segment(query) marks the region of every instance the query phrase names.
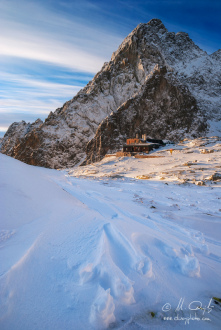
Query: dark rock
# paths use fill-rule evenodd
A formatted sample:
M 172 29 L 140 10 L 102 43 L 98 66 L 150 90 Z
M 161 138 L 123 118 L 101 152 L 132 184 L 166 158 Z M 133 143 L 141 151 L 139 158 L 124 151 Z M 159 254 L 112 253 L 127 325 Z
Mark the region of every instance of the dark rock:
M 199 111 L 195 99 L 186 87 L 179 84 L 172 73 L 168 74 L 165 67 L 161 68 L 156 67 L 154 73 L 144 84 L 139 94 L 125 102 L 118 110 L 118 111 L 105 119 L 100 125 L 95 136 L 88 144 L 86 150 L 87 156 L 82 165 L 88 164 L 92 162 L 99 161 L 104 157 L 106 153 L 113 153 L 120 149 L 125 142 L 126 138 L 135 136 L 136 133 L 144 133 L 155 137 L 158 139 L 168 139 L 178 141 L 185 135 L 191 137 L 198 135 L 206 129 L 204 122 L 198 118 Z

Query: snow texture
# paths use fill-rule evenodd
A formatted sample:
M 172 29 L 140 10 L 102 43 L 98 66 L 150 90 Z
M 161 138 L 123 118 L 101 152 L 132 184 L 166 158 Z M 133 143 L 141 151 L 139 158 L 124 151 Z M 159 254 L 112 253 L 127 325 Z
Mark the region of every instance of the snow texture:
M 54 329 L 104 329 L 108 328 L 121 329 L 174 329 L 220 329 L 221 307 L 212 297 L 221 297 L 221 242 L 220 238 L 221 202 L 221 184 L 220 169 L 221 145 L 218 137 L 187 140 L 172 146 L 173 154 L 169 153 L 170 145 L 151 154 L 164 157 L 140 159 L 108 157 L 96 164 L 59 171 L 27 165 L 5 155 L 0 155 L 0 299 L 0 328 L 5 330 Z M 204 181 L 203 185 L 197 185 L 198 181 Z

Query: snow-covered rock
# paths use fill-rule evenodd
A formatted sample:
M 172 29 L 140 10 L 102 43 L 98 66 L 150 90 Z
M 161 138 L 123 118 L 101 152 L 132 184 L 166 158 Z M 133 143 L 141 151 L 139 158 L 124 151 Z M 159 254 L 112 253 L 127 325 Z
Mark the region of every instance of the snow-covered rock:
M 38 119 L 33 123 L 31 124 L 24 121 L 19 122 L 15 122 L 11 124 L 6 133 L 3 139 L 1 139 L 1 143 L 0 148 L 2 147 L 2 152 L 8 155 L 13 157 L 14 156 L 14 152 L 13 147 L 19 144 L 26 135 L 36 128 L 40 127 L 43 123 L 43 121 L 39 119 Z
M 195 98 L 191 94 L 186 86 L 179 83 L 172 73 L 168 73 L 166 67 L 160 69 L 157 65 L 153 72 L 144 83 L 139 93 L 126 102 L 113 114 L 105 119 L 99 126 L 95 136 L 88 144 L 86 150 L 87 156 L 83 164 L 88 164 L 92 162 L 101 160 L 108 152 L 113 153 L 120 149 L 125 142 L 127 137 L 133 136 L 138 133 L 139 137 L 144 133 L 159 139 L 166 137 L 171 140 L 180 141 L 184 136 L 195 137 L 205 132 L 206 128 L 203 118 L 200 114 Z

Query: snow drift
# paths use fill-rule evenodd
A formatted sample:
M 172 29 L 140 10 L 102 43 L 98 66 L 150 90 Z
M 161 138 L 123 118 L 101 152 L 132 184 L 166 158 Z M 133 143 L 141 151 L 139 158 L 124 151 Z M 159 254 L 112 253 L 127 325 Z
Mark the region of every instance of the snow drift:
M 186 328 L 185 323 L 189 322 L 189 329 L 195 329 L 198 324 L 201 329 L 220 328 L 220 305 L 211 298 L 221 296 L 220 285 L 221 274 L 220 233 L 220 201 L 221 197 L 219 183 L 207 186 L 166 184 L 156 179 L 149 182 L 130 178 L 102 177 L 77 178 L 64 172 L 30 166 L 4 155 L 0 155 L 0 189 L 1 193 L 0 212 L 1 216 L 0 227 L 0 329 L 8 329 L 103 329 L 107 328 L 124 329 L 181 328 Z M 190 313 L 197 316 L 199 320 L 190 319 Z M 177 316 L 180 320 L 174 321 Z M 210 157 L 206 154 L 201 156 Z

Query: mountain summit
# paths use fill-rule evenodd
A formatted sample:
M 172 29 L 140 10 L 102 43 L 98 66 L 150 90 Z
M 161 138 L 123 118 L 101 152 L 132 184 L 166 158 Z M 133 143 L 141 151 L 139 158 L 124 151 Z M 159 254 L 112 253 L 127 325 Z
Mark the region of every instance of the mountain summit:
M 187 33 L 181 32 L 176 33 L 168 31 L 159 19 L 153 19 L 146 24 L 139 24 L 125 39 L 111 58 L 110 62 L 104 64 L 102 68 L 88 84 L 71 100 L 65 103 L 63 107 L 50 114 L 44 123 L 38 120 L 33 124 L 15 123 L 10 126 L 1 143 L 1 152 L 25 162 L 29 164 L 53 168 L 63 168 L 73 166 L 83 161 L 87 163 L 99 160 L 109 151 L 114 151 L 120 148 L 127 137 L 131 137 L 138 133 L 145 133 L 154 138 L 178 140 L 188 137 L 196 137 L 204 135 L 221 135 L 221 127 L 220 123 L 221 115 L 220 107 L 221 101 L 221 63 L 220 50 L 210 55 L 201 49 L 192 41 Z

